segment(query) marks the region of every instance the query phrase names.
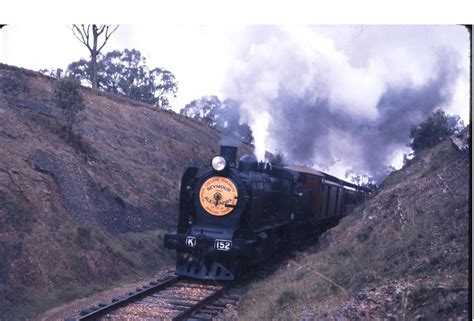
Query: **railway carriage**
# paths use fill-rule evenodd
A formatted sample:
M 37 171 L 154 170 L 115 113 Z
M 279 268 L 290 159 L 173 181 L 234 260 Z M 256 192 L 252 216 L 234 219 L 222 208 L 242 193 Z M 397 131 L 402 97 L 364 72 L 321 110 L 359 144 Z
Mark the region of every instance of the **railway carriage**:
M 179 211 L 177 233 L 165 235 L 165 247 L 177 250 L 176 274 L 201 279 L 228 280 L 237 279 L 251 266 L 275 254 L 279 247 L 285 243 L 301 242 L 335 222 L 348 213 L 359 202 L 370 193 L 370 190 L 360 187 L 319 171 L 297 166 L 282 167 L 259 163 L 254 155 L 243 155 L 236 166 L 237 148 L 232 146 L 221 146 L 221 152 L 211 160 L 211 167 L 200 172 L 198 168 L 191 167 L 186 170 L 181 181 Z

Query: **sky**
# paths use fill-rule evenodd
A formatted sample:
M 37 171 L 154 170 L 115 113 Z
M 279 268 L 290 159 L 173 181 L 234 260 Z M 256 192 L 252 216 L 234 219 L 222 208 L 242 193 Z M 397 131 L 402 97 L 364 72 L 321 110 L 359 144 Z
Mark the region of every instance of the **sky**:
M 173 72 L 179 82 L 179 92 L 176 100 L 172 100 L 174 107 L 178 110 L 192 100 L 205 95 L 218 94 L 224 78 L 224 73 L 230 58 L 229 51 L 233 32 L 245 28 L 243 26 L 175 25 L 164 27 L 160 25 L 121 25 L 105 46 L 103 52 L 136 48 L 147 60 L 147 64 L 150 68 L 163 67 Z M 52 25 L 38 27 L 30 25 L 10 25 L 0 30 L 0 58 L 1 62 L 34 70 L 58 68 L 66 69 L 69 63 L 83 58 L 87 59 L 89 55 L 88 49 L 74 37 L 70 29 L 71 25 Z
M 170 101 L 175 112 L 191 101 L 207 95 L 218 95 L 220 99 L 233 98 L 241 101 L 241 120 L 249 123 L 254 133 L 257 157 L 262 158 L 264 150 L 281 151 L 293 162 L 326 170 L 341 177 L 349 170 L 378 176 L 388 164 L 400 168 L 406 147 L 409 125 L 424 118 L 436 109 L 441 108 L 450 114 L 457 114 L 468 124 L 470 115 L 469 88 L 469 35 L 465 27 L 454 25 L 323 25 L 287 24 L 254 25 L 246 24 L 196 24 L 184 23 L 160 25 L 122 24 L 106 45 L 103 52 L 135 48 L 141 52 L 150 68 L 161 67 L 171 71 L 180 83 L 177 98 Z M 61 24 L 30 25 L 24 24 L 11 24 L 0 30 L 0 62 L 33 70 L 57 68 L 65 69 L 69 63 L 88 57 L 88 50 L 73 36 L 69 25 Z M 379 150 L 378 156 L 372 156 L 374 147 Z

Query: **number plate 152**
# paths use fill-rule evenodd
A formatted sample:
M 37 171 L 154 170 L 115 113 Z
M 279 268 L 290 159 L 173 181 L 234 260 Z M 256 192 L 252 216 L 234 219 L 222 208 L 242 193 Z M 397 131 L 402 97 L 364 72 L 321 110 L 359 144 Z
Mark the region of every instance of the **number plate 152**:
M 232 245 L 232 241 L 226 240 L 222 240 L 216 239 L 214 245 L 214 247 L 218 250 L 224 251 L 228 251 L 230 250 Z

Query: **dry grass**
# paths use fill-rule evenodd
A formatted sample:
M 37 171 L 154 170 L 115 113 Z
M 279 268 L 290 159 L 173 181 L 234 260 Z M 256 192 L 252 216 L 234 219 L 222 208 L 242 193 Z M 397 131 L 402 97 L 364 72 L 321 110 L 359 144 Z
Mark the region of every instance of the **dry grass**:
M 316 319 L 372 319 L 392 317 L 399 320 L 408 320 L 420 316 L 429 319 L 447 319 L 451 317 L 467 317 L 468 303 L 467 297 L 469 232 L 468 227 L 469 217 L 468 192 L 469 160 L 446 142 L 425 153 L 408 167 L 390 176 L 380 191 L 369 201 L 355 210 L 353 214 L 343 219 L 340 224 L 323 235 L 319 246 L 289 262 L 268 279 L 252 286 L 240 305 L 239 319 L 244 320 L 298 320 L 303 316 Z
M 19 284 L 15 287 L 5 287 L 0 284 L 0 291 L 3 295 L 0 299 L 0 320 L 12 320 L 33 317 L 46 309 L 99 291 L 117 286 L 146 275 L 150 275 L 166 267 L 171 266 L 174 261 L 174 257 L 172 253 L 163 247 L 163 241 L 164 231 L 158 230 L 139 233 L 124 233 L 119 240 L 105 237 L 81 226 L 72 237 L 72 242 L 78 242 L 83 250 L 79 253 L 68 252 L 67 256 L 70 261 L 68 270 L 57 270 L 58 275 L 51 281 L 56 285 L 48 289 L 37 289 Z M 124 270 L 124 275 L 117 275 L 117 271 L 93 271 L 95 259 L 94 253 L 108 252 L 105 259 L 115 261 L 117 265 L 123 266 L 124 262 L 132 267 L 134 271 Z M 104 262 L 104 266 L 110 266 L 110 262 Z M 102 279 L 97 279 L 97 275 L 102 275 Z M 102 264 L 99 260 L 97 264 Z

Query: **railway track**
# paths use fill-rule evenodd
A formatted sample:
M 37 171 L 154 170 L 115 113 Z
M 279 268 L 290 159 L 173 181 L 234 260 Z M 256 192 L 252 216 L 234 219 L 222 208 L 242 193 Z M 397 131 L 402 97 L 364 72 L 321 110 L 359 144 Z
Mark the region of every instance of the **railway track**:
M 296 250 L 302 251 L 306 249 L 309 245 L 291 245 L 281 251 L 285 254 L 278 258 L 273 258 L 256 266 L 238 281 L 222 283 L 215 281 L 207 281 L 197 280 L 171 274 L 151 282 L 133 292 L 129 292 L 122 296 L 114 297 L 111 303 L 103 302 L 98 305 L 80 311 L 80 316 L 65 319 L 65 321 L 94 320 L 198 320 L 211 320 L 215 318 L 226 319 L 218 315 L 229 306 L 236 306 L 240 298 L 245 292 L 246 287 L 254 282 L 264 279 L 270 275 L 286 260 L 291 258 Z
M 213 281 L 205 281 L 194 280 L 172 275 L 152 282 L 148 285 L 122 296 L 113 298 L 111 303 L 105 302 L 93 307 L 81 311 L 81 316 L 66 319 L 66 321 L 81 320 L 172 320 L 212 320 L 229 305 L 235 305 L 239 299 L 242 292 L 241 288 L 232 283 L 220 283 Z
M 294 256 L 294 252 L 306 250 L 311 242 L 305 244 L 295 245 L 289 245 L 282 250 L 282 257 L 273 258 L 264 263 L 258 264 L 239 281 L 222 283 L 215 281 L 207 281 L 197 280 L 175 275 L 171 273 L 164 277 L 151 282 L 133 292 L 129 292 L 122 296 L 114 297 L 111 303 L 103 302 L 98 305 L 81 311 L 79 317 L 66 318 L 66 321 L 87 320 L 190 320 L 211 320 L 215 318 L 229 306 L 235 306 L 245 292 L 245 288 L 252 283 L 266 278 L 274 272 L 283 263 Z M 316 241 L 321 234 L 316 234 Z

